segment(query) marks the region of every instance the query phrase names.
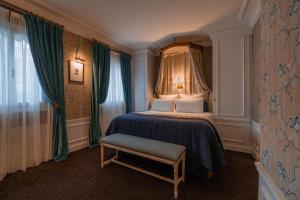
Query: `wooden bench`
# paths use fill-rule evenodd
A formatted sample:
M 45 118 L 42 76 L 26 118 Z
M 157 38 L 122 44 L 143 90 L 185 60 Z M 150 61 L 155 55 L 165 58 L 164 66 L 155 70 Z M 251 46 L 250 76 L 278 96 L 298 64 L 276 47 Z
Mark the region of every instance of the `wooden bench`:
M 174 198 L 177 199 L 178 195 L 178 186 L 181 181 L 184 182 L 185 178 L 185 159 L 186 151 L 184 146 L 155 140 L 138 137 L 119 133 L 116 133 L 109 136 L 104 137 L 100 139 L 101 155 L 101 166 L 102 168 L 106 165 L 112 162 L 132 169 L 174 184 Z M 149 159 L 163 163 L 173 166 L 173 179 L 160 175 L 138 167 L 122 162 L 118 158 L 118 151 L 124 152 Z M 111 160 L 104 161 L 104 146 L 115 150 L 116 152 L 115 156 Z M 178 176 L 178 168 L 181 161 L 182 167 L 181 177 Z

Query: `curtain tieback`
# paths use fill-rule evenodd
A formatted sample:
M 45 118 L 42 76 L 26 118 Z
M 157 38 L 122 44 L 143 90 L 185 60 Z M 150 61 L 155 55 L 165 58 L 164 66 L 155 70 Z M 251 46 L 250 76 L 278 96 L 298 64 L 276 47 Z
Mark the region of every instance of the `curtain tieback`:
M 54 109 L 57 109 L 61 106 L 59 104 L 55 102 L 55 103 L 52 104 Z

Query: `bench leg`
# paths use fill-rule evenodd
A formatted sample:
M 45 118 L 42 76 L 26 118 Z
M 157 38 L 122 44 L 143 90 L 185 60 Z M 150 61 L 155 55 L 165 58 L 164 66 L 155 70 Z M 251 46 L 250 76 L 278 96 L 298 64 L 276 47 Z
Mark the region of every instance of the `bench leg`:
M 104 166 L 104 147 L 101 143 L 100 147 L 100 151 L 101 157 L 100 155 L 101 159 L 100 157 L 101 161 L 101 168 L 105 167 Z
M 178 163 L 177 163 L 173 166 L 174 168 L 174 198 L 177 199 L 178 195 Z
M 117 159 L 119 155 L 118 152 L 118 150 L 115 150 L 115 159 Z
M 182 181 L 185 182 L 185 155 L 182 160 Z
M 208 171 L 208 175 L 207 173 L 209 179 L 212 178 L 212 177 L 214 173 L 212 171 Z

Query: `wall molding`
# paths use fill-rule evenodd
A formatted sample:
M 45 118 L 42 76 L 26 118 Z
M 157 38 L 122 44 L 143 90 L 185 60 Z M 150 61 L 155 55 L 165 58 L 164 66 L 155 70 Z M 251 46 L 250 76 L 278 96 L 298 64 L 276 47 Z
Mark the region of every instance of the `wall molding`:
M 248 35 L 251 35 L 253 32 L 252 27 L 251 27 L 247 25 L 245 25 L 237 27 L 222 31 L 218 32 L 217 32 L 210 34 L 210 37 L 214 40 L 220 40 L 228 38 L 236 37 L 240 37 Z
M 259 174 L 259 200 L 285 200 L 287 199 L 280 189 L 278 187 L 274 182 L 272 178 L 269 173 L 265 170 L 264 166 L 259 162 L 255 162 L 256 167 Z
M 241 62 L 240 64 L 241 68 L 241 72 L 240 77 L 242 77 L 242 87 L 241 96 L 242 102 L 241 100 L 242 105 L 242 109 L 240 113 L 235 115 L 223 113 L 220 110 L 220 103 L 217 103 L 221 101 L 220 96 L 220 90 L 217 90 L 217 94 L 215 95 L 218 97 L 215 97 L 217 106 L 218 106 L 216 110 L 217 110 L 219 116 L 223 116 L 240 118 L 245 116 L 245 106 L 246 102 L 245 97 L 245 92 L 247 88 L 246 89 L 245 83 L 246 79 L 245 68 L 245 37 L 244 35 L 240 36 L 240 40 L 241 58 Z M 217 85 L 218 84 L 217 89 L 221 88 L 220 80 L 216 79 Z M 220 51 L 219 50 L 219 41 L 216 41 L 217 45 L 216 46 L 216 52 Z M 218 77 L 221 72 L 218 70 Z M 219 57 L 216 57 L 217 60 L 219 60 Z M 219 69 L 219 67 L 220 66 L 215 67 Z
M 82 149 L 83 149 L 89 146 L 88 141 L 88 132 L 90 121 L 89 117 L 84 117 L 86 118 L 81 118 L 77 119 L 67 120 L 66 124 L 67 128 L 68 142 L 69 149 L 69 153 Z
M 250 67 L 247 61 L 250 59 L 248 55 L 248 49 L 249 38 L 249 34 L 252 34 L 252 29 L 248 27 L 244 26 L 237 29 L 232 30 L 218 33 L 213 36 L 213 83 L 214 87 L 213 92 L 213 113 L 220 118 L 222 118 L 225 120 L 234 120 L 245 121 L 250 122 L 250 113 L 248 104 L 249 91 L 250 87 L 246 82 L 249 78 L 249 74 L 247 73 Z M 225 40 L 234 38 L 236 42 L 240 49 L 241 53 L 240 63 L 241 73 L 239 76 L 241 80 L 241 87 L 240 96 L 241 110 L 237 113 L 230 113 L 222 111 L 220 102 L 222 101 L 220 80 L 221 75 L 221 71 L 220 66 L 221 66 L 220 59 L 220 54 L 222 50 L 220 46 Z
M 83 138 L 79 138 L 68 142 L 69 149 L 69 153 L 83 149 L 89 146 L 88 141 L 88 137 L 81 137 Z
M 243 140 L 241 139 L 232 138 L 226 137 L 222 137 L 222 141 L 226 150 L 236 151 L 245 153 L 252 154 L 255 159 L 259 161 L 259 148 L 254 144 L 249 144 Z M 87 136 L 85 136 L 73 139 L 68 141 L 69 147 L 69 152 L 72 152 L 88 147 L 88 133 L 84 133 L 82 134 Z M 72 129 L 76 129 L 77 130 L 81 127 L 85 127 L 89 126 L 90 122 L 89 117 L 84 118 L 68 120 L 67 121 L 67 130 L 68 134 L 72 134 Z M 241 127 L 250 128 L 251 124 L 243 119 L 227 120 L 222 119 L 221 121 L 215 121 L 216 125 L 227 126 Z M 258 126 L 259 128 L 259 125 L 255 125 Z M 252 124 L 253 126 L 253 121 Z
M 67 128 L 70 127 L 85 125 L 89 124 L 90 122 L 90 118 L 88 117 L 84 117 L 86 118 L 81 118 L 77 119 L 67 120 L 66 123 Z
M 214 117 L 213 119 L 216 125 L 222 141 L 224 148 L 224 149 L 234 151 L 246 153 L 251 154 L 251 144 L 249 141 L 249 135 L 251 126 L 249 122 L 249 121 L 246 120 L 242 118 L 229 118 L 231 119 L 226 118 Z M 235 137 L 237 133 L 241 137 Z M 227 131 L 230 130 L 232 131 Z
M 236 124 L 244 124 L 249 125 L 251 120 L 247 117 L 238 117 L 234 116 L 218 115 L 214 115 L 213 118 L 216 122 L 221 122 L 219 123 L 223 122 L 228 123 L 228 122 Z
M 146 49 L 138 50 L 133 52 L 132 55 L 139 56 L 140 55 L 144 55 L 148 53 L 154 56 L 157 56 L 157 53 L 154 52 L 154 50 L 147 48 Z

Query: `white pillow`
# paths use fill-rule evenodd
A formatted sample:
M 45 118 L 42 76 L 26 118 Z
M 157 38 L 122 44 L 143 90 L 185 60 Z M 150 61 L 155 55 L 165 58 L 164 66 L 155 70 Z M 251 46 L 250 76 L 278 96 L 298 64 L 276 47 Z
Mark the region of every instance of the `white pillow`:
M 158 95 L 159 99 L 170 100 L 174 100 L 178 98 L 178 95 L 176 94 L 174 95 Z
M 190 99 L 199 98 L 203 98 L 203 94 L 195 94 L 191 95 L 185 94 L 180 94 L 180 98 L 183 99 Z
M 175 104 L 174 100 L 157 99 L 153 99 L 152 102 L 151 109 L 149 110 L 153 111 L 170 112 L 174 112 Z
M 203 108 L 204 98 L 196 98 L 192 99 L 177 99 L 175 100 L 176 108 L 176 112 L 193 113 L 201 113 L 203 112 Z

